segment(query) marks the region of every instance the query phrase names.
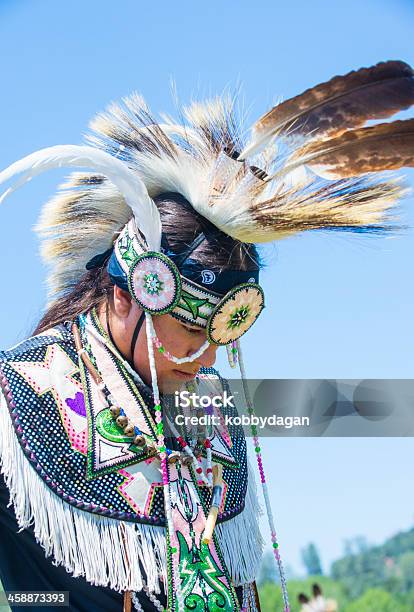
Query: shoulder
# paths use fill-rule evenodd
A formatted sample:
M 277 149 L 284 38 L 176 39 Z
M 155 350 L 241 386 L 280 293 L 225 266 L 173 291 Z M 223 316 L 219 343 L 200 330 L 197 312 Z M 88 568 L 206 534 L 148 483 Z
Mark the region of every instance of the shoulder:
M 32 402 L 38 404 L 44 400 L 44 393 L 52 387 L 52 383 L 61 378 L 65 379 L 68 372 L 74 372 L 77 367 L 77 356 L 71 331 L 69 326 L 59 325 L 40 334 L 29 338 L 6 350 L 0 352 L 0 387 L 8 398 L 17 404 Z
M 49 346 L 56 344 L 63 346 L 72 344 L 72 336 L 70 328 L 63 324 L 26 339 L 6 350 L 0 350 L 0 365 L 15 360 L 21 360 L 41 352 Z

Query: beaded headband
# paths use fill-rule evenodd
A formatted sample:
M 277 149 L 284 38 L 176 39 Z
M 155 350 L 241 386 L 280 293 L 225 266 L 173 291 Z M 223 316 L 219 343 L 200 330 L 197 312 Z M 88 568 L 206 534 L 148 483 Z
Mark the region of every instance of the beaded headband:
M 236 341 L 254 324 L 264 307 L 264 296 L 262 288 L 256 282 L 258 271 L 230 271 L 228 280 L 233 281 L 232 288 L 223 295 L 208 289 L 181 274 L 175 262 L 163 252 L 148 251 L 137 230 L 135 220 L 131 219 L 121 232 L 115 243 L 113 252 L 108 263 L 108 273 L 115 284 L 128 291 L 139 306 L 145 311 L 153 315 L 169 313 L 180 320 L 206 329 L 207 337 L 212 344 L 224 345 Z M 206 284 L 212 281 L 207 275 L 216 276 L 212 270 L 203 270 Z M 184 266 L 184 261 L 181 267 L 192 273 L 191 266 Z M 195 273 L 200 273 L 194 265 Z M 236 278 L 239 284 L 233 285 Z

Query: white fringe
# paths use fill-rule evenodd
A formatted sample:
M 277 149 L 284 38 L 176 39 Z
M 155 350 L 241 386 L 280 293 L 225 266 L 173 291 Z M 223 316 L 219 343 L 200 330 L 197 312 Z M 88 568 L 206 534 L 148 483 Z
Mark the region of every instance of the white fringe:
M 115 591 L 141 591 L 145 585 L 150 592 L 160 593 L 160 575 L 167 585 L 165 528 L 131 523 L 100 516 L 73 507 L 50 490 L 35 471 L 21 449 L 11 421 L 5 399 L 1 394 L 0 417 L 0 463 L 10 495 L 9 507 L 12 503 L 20 531 L 33 525 L 35 539 L 44 549 L 46 557 L 53 556 L 53 565 L 63 565 L 74 577 L 83 576 L 90 583 L 99 586 L 108 586 Z M 142 575 L 137 559 L 142 566 L 145 575 Z
M 254 473 L 248 461 L 248 485 L 245 502 L 245 509 L 233 519 L 217 525 L 216 532 L 223 556 L 233 582 L 237 586 L 252 582 L 255 580 L 259 571 L 262 557 L 264 543 L 259 528 L 258 517 L 264 513 L 259 504 Z
M 12 503 L 20 531 L 33 526 L 35 538 L 44 549 L 46 557 L 53 556 L 53 565 L 62 565 L 74 577 L 83 576 L 90 583 L 99 586 L 107 586 L 116 591 L 140 591 L 146 587 L 149 592 L 159 594 L 167 579 L 165 528 L 125 522 L 93 514 L 70 505 L 50 490 L 31 465 L 20 446 L 9 415 L 5 398 L 0 392 L 0 463 L 10 495 L 9 507 Z M 254 581 L 259 568 L 263 545 L 257 521 L 260 511 L 258 504 L 254 477 L 249 467 L 249 483 L 244 511 L 234 518 L 217 526 L 216 531 L 222 552 L 231 577 L 236 586 Z

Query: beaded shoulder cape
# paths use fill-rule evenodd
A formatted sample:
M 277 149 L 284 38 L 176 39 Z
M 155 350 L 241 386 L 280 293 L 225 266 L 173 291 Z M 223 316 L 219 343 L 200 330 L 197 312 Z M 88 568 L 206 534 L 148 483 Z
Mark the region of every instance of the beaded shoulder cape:
M 100 405 L 96 385 L 78 358 L 70 326 L 62 325 L 29 339 L 7 351 L 0 352 L 0 377 L 4 400 L 0 409 L 2 436 L 0 456 L 20 527 L 34 522 L 35 532 L 47 555 L 51 555 L 76 575 L 89 575 L 92 583 L 109 585 L 119 590 L 140 590 L 143 584 L 156 593 L 160 587 L 159 575 L 165 573 L 165 520 L 159 458 L 143 456 L 112 418 L 108 409 Z M 215 429 L 212 439 L 213 463 L 223 464 L 224 493 L 218 516 L 217 539 L 220 560 L 235 585 L 253 581 L 260 561 L 261 541 L 257 526 L 257 512 L 254 482 L 249 483 L 245 440 L 239 430 Z M 150 400 L 104 345 L 91 335 L 82 338 L 109 389 L 130 412 L 142 431 L 150 435 L 154 432 Z M 185 496 L 187 517 L 189 500 L 195 524 L 198 512 L 208 512 L 211 494 L 207 487 L 199 485 L 190 467 L 175 492 L 178 512 Z M 98 539 L 100 551 L 111 546 L 111 557 L 136 554 L 140 561 L 135 569 L 97 568 L 93 559 L 87 559 L 87 547 L 96 548 Z M 214 369 L 201 371 L 200 377 L 222 389 L 227 385 Z M 117 533 L 119 549 L 114 544 L 114 529 Z M 239 547 L 246 540 L 246 550 L 241 553 Z M 83 543 L 79 541 L 78 533 L 83 534 Z M 55 517 L 55 526 L 50 519 L 51 515 Z M 30 486 L 24 489 L 29 478 Z M 75 537 L 70 534 L 72 525 Z M 22 470 L 28 477 L 22 478 Z
M 3 382 L 17 436 L 26 455 L 44 482 L 59 496 L 70 504 L 87 511 L 123 520 L 163 525 L 165 520 L 162 509 L 163 501 L 158 467 L 152 465 L 157 461 L 143 457 L 112 419 L 108 410 L 97 405 L 91 381 L 79 365 L 71 333 L 62 326 L 43 335 L 28 340 L 11 351 L 0 353 Z M 223 521 L 237 514 L 243 509 L 247 486 L 246 447 L 244 438 L 240 435 L 221 435 L 216 432 L 216 439 L 213 443 L 213 461 L 223 464 L 226 493 L 218 521 Z M 119 395 L 133 405 L 143 432 L 155 435 L 150 409 L 141 400 L 143 393 L 137 393 L 133 380 L 110 359 L 106 365 L 114 370 L 111 381 Z M 216 371 L 202 371 L 202 376 L 221 382 Z M 105 349 L 96 345 L 95 350 L 108 353 Z M 143 479 L 151 485 L 144 491 Z M 125 389 L 118 389 L 122 382 Z

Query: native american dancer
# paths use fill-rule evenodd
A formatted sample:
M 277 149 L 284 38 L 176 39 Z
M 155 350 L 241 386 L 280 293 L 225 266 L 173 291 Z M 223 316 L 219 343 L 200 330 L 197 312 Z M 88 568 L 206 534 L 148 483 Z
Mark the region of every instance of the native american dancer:
M 302 593 L 298 594 L 298 601 L 301 605 L 300 612 L 337 612 L 338 608 L 336 600 L 332 599 L 326 599 L 323 595 L 321 587 L 316 583 L 312 585 L 312 590 L 313 596 L 311 600 L 306 594 Z
M 2 486 L 0 574 L 5 589 L 70 591 L 70 609 L 80 611 L 125 609 L 182 611 L 257 610 L 259 606 L 255 583 L 263 545 L 257 523 L 259 511 L 254 479 L 247 464 L 245 438 L 236 427 L 223 427 L 222 416 L 235 408 L 188 407 L 188 415 L 217 415 L 219 426 L 177 425 L 174 418 L 173 391 L 179 387 L 210 397 L 227 390 L 227 384 L 213 368 L 217 347 L 226 345 L 231 366 L 238 364 L 246 382 L 240 339 L 260 315 L 265 303 L 259 280 L 260 258 L 255 244 L 277 240 L 305 230 L 387 231 L 390 210 L 404 191 L 398 182 L 376 172 L 413 165 L 414 120 L 392 122 L 363 127 L 368 120 L 387 118 L 414 103 L 413 70 L 403 62 L 391 61 L 335 78 L 273 108 L 254 125 L 249 143 L 244 143 L 233 100 L 225 97 L 181 109 L 179 123 L 166 116 L 160 123 L 150 113 L 141 97 L 134 95 L 95 118 L 86 146 L 62 145 L 35 152 L 0 173 L 0 184 L 20 175 L 5 195 L 46 169 L 65 166 L 83 168 L 87 173 L 74 173 L 43 209 L 37 229 L 43 239 L 42 252 L 52 272 L 49 278 L 50 303 L 32 337 L 0 355 L 2 395 L 0 453 L 4 482 Z M 290 608 L 269 498 L 257 430 L 251 429 L 285 610 Z M 245 383 L 247 411 L 252 415 L 254 408 Z

